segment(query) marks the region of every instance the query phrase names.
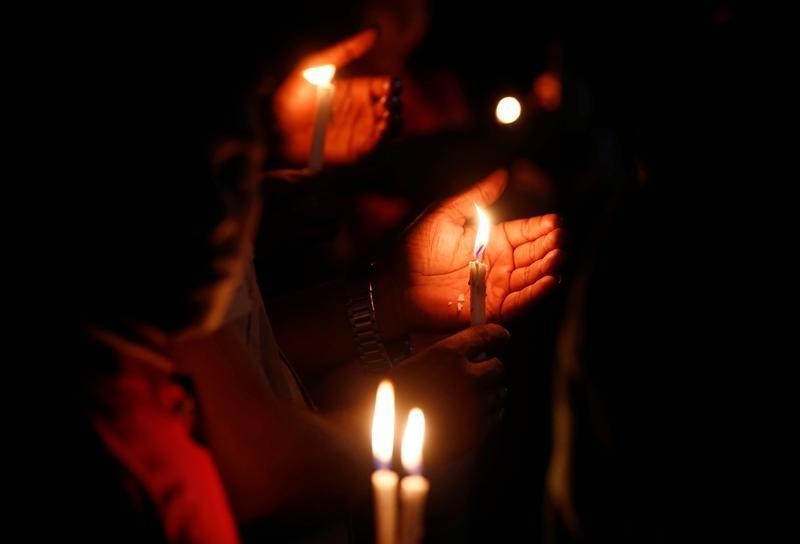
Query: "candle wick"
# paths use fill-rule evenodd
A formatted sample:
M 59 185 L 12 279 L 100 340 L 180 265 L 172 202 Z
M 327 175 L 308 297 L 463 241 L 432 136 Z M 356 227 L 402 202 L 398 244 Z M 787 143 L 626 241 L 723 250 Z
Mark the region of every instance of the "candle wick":
M 478 246 L 474 254 L 475 260 L 479 262 L 482 262 L 484 253 L 486 248 L 486 244 L 481 244 L 483 245 Z

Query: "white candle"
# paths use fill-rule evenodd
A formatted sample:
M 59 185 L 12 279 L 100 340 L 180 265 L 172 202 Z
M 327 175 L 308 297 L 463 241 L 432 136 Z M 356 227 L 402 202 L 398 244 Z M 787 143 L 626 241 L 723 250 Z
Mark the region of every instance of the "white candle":
M 410 474 L 403 478 L 400 484 L 401 494 L 401 531 L 400 544 L 418 544 L 424 535 L 424 518 L 426 501 L 430 486 L 428 481 L 421 473 L 425 426 L 424 413 L 418 408 L 413 408 L 409 414 L 401 446 L 401 458 L 404 468 Z
M 475 204 L 478 221 L 478 227 L 474 247 L 474 259 L 470 261 L 469 265 L 470 277 L 469 281 L 470 289 L 470 307 L 471 325 L 476 325 L 486 323 L 485 312 L 486 284 L 486 277 L 487 267 L 482 261 L 489 238 L 490 221 L 488 216 L 483 209 Z
M 376 466 L 371 478 L 374 496 L 376 544 L 395 544 L 397 531 L 397 494 L 398 476 L 391 468 L 394 440 L 395 413 L 394 400 L 394 390 L 391 382 L 383 380 L 378 387 L 372 425 L 372 448 Z
M 334 88 L 331 82 L 336 70 L 335 66 L 330 64 L 305 69 L 303 73 L 304 78 L 310 83 L 316 86 L 317 91 L 314 127 L 312 137 L 309 160 L 309 168 L 313 171 L 318 171 L 322 168 L 324 156 L 324 148 L 326 128 L 330 115 L 332 99 Z

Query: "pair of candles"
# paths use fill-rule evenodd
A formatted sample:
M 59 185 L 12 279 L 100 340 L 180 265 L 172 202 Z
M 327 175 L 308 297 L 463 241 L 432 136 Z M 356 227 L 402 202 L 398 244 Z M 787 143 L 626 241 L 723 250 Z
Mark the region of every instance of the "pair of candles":
M 395 419 L 394 389 L 390 381 L 384 380 L 378 387 L 372 425 L 372 449 L 377 468 L 372 474 L 375 508 L 376 544 L 394 544 L 397 540 L 397 499 L 398 475 L 391 468 L 394 447 Z M 400 544 L 417 544 L 423 536 L 425 502 L 429 491 L 429 482 L 421 473 L 425 426 L 424 414 L 418 407 L 410 410 L 401 445 L 401 462 L 408 475 L 400 481 Z M 469 264 L 471 297 L 470 302 L 471 325 L 485 323 L 486 266 L 482 261 L 489 238 L 490 224 L 489 217 L 483 209 L 475 205 L 478 225 L 472 260 Z
M 398 540 L 398 513 L 397 501 L 398 475 L 391 468 L 394 445 L 395 423 L 394 389 L 390 381 L 384 380 L 378 387 L 372 425 L 372 447 L 377 469 L 372 473 L 372 484 L 374 495 L 376 544 L 395 544 Z M 421 473 L 425 426 L 424 414 L 418 407 L 410 410 L 401 445 L 401 461 L 408 475 L 400 480 L 400 516 L 399 539 L 400 544 L 415 544 L 421 541 L 424 531 L 424 517 L 425 505 L 430 486 L 428 481 Z
M 374 496 L 376 539 L 377 544 L 395 544 L 397 540 L 397 499 L 398 475 L 391 468 L 394 447 L 395 427 L 395 412 L 394 389 L 390 381 L 384 379 L 378 387 L 372 425 L 372 448 L 376 466 L 371 478 Z M 424 533 L 424 517 L 425 505 L 430 486 L 428 481 L 421 473 L 425 426 L 424 413 L 418 408 L 414 408 L 409 413 L 401 445 L 401 462 L 408 475 L 400 480 L 400 544 L 416 544 L 420 542 Z M 490 221 L 485 211 L 476 205 L 478 228 L 474 248 L 474 259 L 469 263 L 471 296 L 471 321 L 473 325 L 485 323 L 486 266 L 482 261 L 489 237 Z

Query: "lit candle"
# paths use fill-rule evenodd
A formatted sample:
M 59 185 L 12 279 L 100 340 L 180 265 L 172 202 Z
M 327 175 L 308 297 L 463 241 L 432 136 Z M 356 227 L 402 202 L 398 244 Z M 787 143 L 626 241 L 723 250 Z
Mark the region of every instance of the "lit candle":
M 514 97 L 509 96 L 501 99 L 496 106 L 496 117 L 499 122 L 503 124 L 511 124 L 518 120 L 521 114 L 521 105 L 518 99 Z
M 486 265 L 482 262 L 486 247 L 488 243 L 490 226 L 489 217 L 483 209 L 475 204 L 478 221 L 478 227 L 474 247 L 474 259 L 469 263 L 470 277 L 469 283 L 470 287 L 470 306 L 471 324 L 476 325 L 485 323 L 486 274 L 487 269 Z
M 374 495 L 376 544 L 394 544 L 396 540 L 397 492 L 398 476 L 391 468 L 394 440 L 395 413 L 394 400 L 394 390 L 391 382 L 383 380 L 378 387 L 372 425 L 372 448 L 376 466 L 371 478 Z
M 401 503 L 401 544 L 416 544 L 421 542 L 424 532 L 424 519 L 425 505 L 430 486 L 428 480 L 421 475 L 422 459 L 422 452 L 424 440 L 425 424 L 424 413 L 418 408 L 413 408 L 409 414 L 401 446 L 401 458 L 403 466 L 409 475 L 403 478 L 400 483 Z
M 316 112 L 309 159 L 309 168 L 313 171 L 320 171 L 323 164 L 325 133 L 330 114 L 334 86 L 331 81 L 336 71 L 336 67 L 332 63 L 320 66 L 309 68 L 303 71 L 304 78 L 310 83 L 316 86 L 317 90 Z

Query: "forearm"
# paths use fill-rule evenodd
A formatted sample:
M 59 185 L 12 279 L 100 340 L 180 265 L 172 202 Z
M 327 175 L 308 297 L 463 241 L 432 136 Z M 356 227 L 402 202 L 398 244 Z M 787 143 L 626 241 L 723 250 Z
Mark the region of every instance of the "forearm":
M 174 356 L 193 377 L 202 411 L 207 439 L 238 519 L 244 522 L 268 518 L 271 522 L 288 523 L 303 519 L 323 520 L 344 512 L 369 479 L 370 461 L 367 415 L 357 414 L 363 407 L 331 416 L 322 416 L 275 398 L 257 367 L 248 361 L 244 347 L 233 330 L 224 329 L 209 337 L 188 342 L 175 348 Z
M 356 349 L 347 313 L 347 292 L 344 280 L 337 280 L 273 299 L 268 302 L 271 321 L 276 340 L 305 382 L 313 383 L 339 366 L 355 357 Z
M 343 280 L 338 280 L 269 301 L 273 327 L 278 343 L 290 358 L 298 371 L 307 383 L 315 383 L 346 362 L 357 359 L 357 349 L 348 312 L 348 295 L 353 289 Z M 401 293 L 390 274 L 380 271 L 371 280 L 376 322 L 379 334 L 385 340 L 390 342 L 407 334 L 404 317 L 405 311 Z M 366 294 L 368 289 L 368 279 L 358 280 L 364 285 L 355 285 L 359 293 Z
M 329 412 L 342 410 L 362 404 L 366 401 L 374 401 L 375 392 L 382 375 L 365 371 L 360 361 L 355 360 L 345 364 L 328 374 L 325 378 L 314 383 L 309 389 L 310 393 L 320 410 Z

